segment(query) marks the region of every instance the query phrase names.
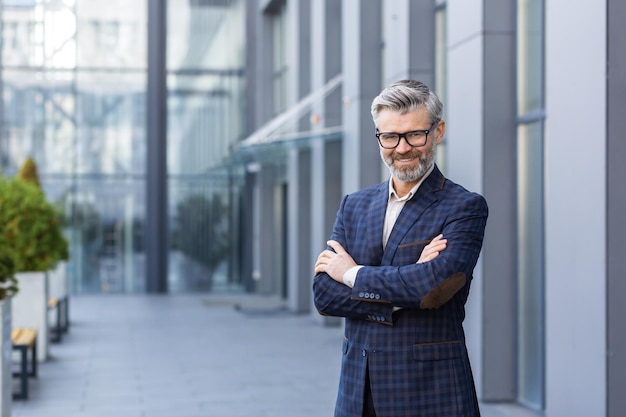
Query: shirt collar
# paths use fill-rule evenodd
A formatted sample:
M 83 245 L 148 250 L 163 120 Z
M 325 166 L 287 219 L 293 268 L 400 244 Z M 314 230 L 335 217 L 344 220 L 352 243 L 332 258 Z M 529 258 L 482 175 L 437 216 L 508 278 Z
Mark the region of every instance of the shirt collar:
M 388 198 L 391 199 L 392 197 L 398 201 L 407 201 L 411 199 L 415 194 L 421 185 L 427 177 L 431 174 L 434 169 L 434 162 L 426 173 L 414 187 L 404 196 L 400 198 L 396 193 L 393 187 L 392 177 L 390 177 L 389 182 Z

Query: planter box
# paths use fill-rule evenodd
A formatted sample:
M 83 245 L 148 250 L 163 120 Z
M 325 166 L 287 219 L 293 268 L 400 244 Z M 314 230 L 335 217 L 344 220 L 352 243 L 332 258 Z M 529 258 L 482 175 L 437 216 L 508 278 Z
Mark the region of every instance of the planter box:
M 68 295 L 68 284 L 67 265 L 67 261 L 59 261 L 55 269 L 48 271 L 49 296 L 54 298 L 61 299 Z
M 11 417 L 12 400 L 13 392 L 12 363 L 11 355 L 12 355 L 11 331 L 12 325 L 11 314 L 12 310 L 11 305 L 11 299 L 10 298 L 0 301 L 0 389 L 0 417 Z
M 68 311 L 69 295 L 69 291 L 67 267 L 67 261 L 59 261 L 55 269 L 48 271 L 49 298 L 56 298 L 59 302 L 59 305 L 54 309 L 49 311 L 49 322 L 52 327 L 51 330 L 54 336 L 54 326 L 56 326 L 57 331 L 66 330 L 69 323 Z M 60 339 L 60 334 L 56 335 L 58 342 Z
M 49 335 L 48 308 L 49 289 L 47 272 L 23 272 L 15 275 L 18 281 L 19 291 L 12 299 L 12 324 L 13 328 L 22 328 L 24 327 L 37 329 L 37 358 L 40 363 L 44 361 L 48 358 Z

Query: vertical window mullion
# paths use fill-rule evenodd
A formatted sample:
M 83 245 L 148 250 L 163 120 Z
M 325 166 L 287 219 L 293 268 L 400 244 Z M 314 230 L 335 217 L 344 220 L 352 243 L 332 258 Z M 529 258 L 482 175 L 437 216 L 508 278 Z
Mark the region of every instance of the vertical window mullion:
M 518 402 L 536 410 L 543 410 L 545 402 L 544 390 L 545 384 L 545 351 L 544 258 L 545 254 L 544 241 L 544 149 L 543 120 L 545 115 L 544 104 L 543 74 L 544 70 L 543 43 L 544 39 L 543 20 L 544 0 L 517 0 L 517 106 L 518 110 L 517 149 L 517 215 L 518 247 L 517 262 L 518 298 L 517 319 L 518 337 L 517 384 L 518 388 L 517 397 Z

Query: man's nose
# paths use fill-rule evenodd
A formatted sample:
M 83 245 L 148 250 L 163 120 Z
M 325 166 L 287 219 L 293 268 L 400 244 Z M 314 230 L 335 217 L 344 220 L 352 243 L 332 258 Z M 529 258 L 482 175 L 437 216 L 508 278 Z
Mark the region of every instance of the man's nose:
M 409 144 L 407 139 L 406 136 L 402 135 L 396 148 L 396 152 L 404 154 L 405 153 L 410 152 L 413 147 Z

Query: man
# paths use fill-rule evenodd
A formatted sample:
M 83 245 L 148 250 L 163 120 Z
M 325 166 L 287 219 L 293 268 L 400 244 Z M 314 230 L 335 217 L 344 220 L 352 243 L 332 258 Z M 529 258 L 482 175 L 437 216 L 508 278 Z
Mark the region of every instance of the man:
M 345 317 L 345 334 L 341 375 L 335 417 L 475 417 L 480 415 L 462 325 L 473 271 L 481 249 L 488 211 L 484 198 L 445 178 L 435 164 L 436 146 L 441 143 L 445 130 L 441 102 L 424 84 L 410 79 L 391 84 L 374 99 L 371 108 L 381 155 L 391 174 L 390 180 L 347 196 L 341 202 L 328 246 L 317 259 L 313 286 L 315 306 L 321 314 Z

